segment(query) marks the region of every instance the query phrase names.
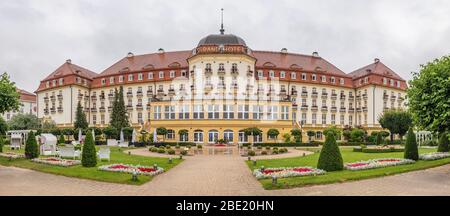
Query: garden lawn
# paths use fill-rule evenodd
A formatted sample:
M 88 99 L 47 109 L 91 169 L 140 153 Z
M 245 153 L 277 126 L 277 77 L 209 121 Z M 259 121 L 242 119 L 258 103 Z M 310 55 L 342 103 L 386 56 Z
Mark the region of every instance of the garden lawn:
M 138 181 L 131 181 L 131 174 L 115 172 L 100 171 L 96 168 L 102 165 L 119 163 L 135 165 L 153 166 L 153 164 L 157 164 L 160 167 L 164 168 L 164 173 L 178 164 L 183 161 L 174 157 L 172 164 L 169 164 L 167 158 L 161 158 L 132 155 L 125 154 L 116 147 L 111 148 L 110 162 L 105 160 L 101 162 L 98 159 L 97 167 L 86 168 L 79 165 L 68 167 L 62 167 L 43 164 L 32 162 L 30 160 L 22 159 L 16 159 L 9 162 L 8 158 L 0 157 L 0 165 L 7 166 L 11 166 L 34 170 L 42 172 L 71 177 L 116 183 L 140 185 L 149 181 L 154 177 L 151 176 L 138 175 Z M 13 151 L 9 150 L 9 147 L 4 147 L 4 152 L 20 152 L 18 151 Z M 23 150 L 19 151 L 23 153 Z
M 325 175 L 283 178 L 278 179 L 278 184 L 272 185 L 272 179 L 263 179 L 259 180 L 265 189 L 279 189 L 320 184 L 326 184 L 340 182 L 365 179 L 402 173 L 416 170 L 420 170 L 439 166 L 450 163 L 450 158 L 443 159 L 432 161 L 418 161 L 414 164 L 402 165 L 390 167 L 365 170 L 356 171 L 344 170 L 343 171 L 327 172 Z M 267 168 L 284 167 L 292 167 L 307 166 L 316 167 L 320 153 L 316 153 L 303 157 L 299 157 L 279 159 L 263 160 L 258 160 L 256 166 L 253 166 L 252 161 L 246 161 L 247 164 L 252 171 L 263 166 Z M 344 163 L 380 158 L 403 158 L 403 152 L 381 153 L 371 153 L 353 152 L 353 148 L 345 148 L 340 148 Z M 434 152 L 438 149 L 419 149 L 419 154 Z

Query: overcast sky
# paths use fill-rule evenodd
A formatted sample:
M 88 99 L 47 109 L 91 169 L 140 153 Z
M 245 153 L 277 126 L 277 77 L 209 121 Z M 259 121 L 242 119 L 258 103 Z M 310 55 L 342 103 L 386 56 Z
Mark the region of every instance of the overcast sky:
M 200 39 L 208 34 L 219 32 L 221 6 L 225 9 L 225 25 L 226 33 L 232 33 L 242 37 L 251 49 L 278 51 L 285 46 L 291 52 L 310 54 L 314 51 L 347 73 L 371 63 L 376 56 L 405 79 L 411 79 L 411 71 L 418 71 L 419 65 L 441 56 L 450 54 L 450 0 L 362 0 L 284 1 L 254 0 L 220 1 L 202 0 L 196 1 L 128 0 L 0 0 L 0 72 L 7 71 L 18 87 L 35 92 L 41 80 L 70 58 L 74 63 L 99 73 L 123 57 L 130 51 L 136 54 L 154 53 L 158 48 L 163 48 L 167 51 L 194 49 Z

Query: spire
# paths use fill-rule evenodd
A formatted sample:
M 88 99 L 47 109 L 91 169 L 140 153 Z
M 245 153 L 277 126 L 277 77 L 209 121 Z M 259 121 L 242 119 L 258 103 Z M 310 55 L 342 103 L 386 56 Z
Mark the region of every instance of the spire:
M 222 7 L 221 12 L 221 26 L 220 33 L 223 35 L 225 31 L 224 29 L 223 20 L 223 13 L 224 9 Z

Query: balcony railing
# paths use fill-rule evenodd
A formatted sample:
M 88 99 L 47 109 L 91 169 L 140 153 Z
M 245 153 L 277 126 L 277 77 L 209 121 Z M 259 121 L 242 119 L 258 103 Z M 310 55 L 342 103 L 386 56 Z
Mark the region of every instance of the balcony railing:
M 137 106 L 136 104 L 136 109 L 139 110 L 143 110 L 143 108 L 144 108 L 142 104 L 138 104 Z
M 142 97 L 143 95 L 143 91 L 137 91 L 136 95 L 139 97 Z
M 175 90 L 174 89 L 170 89 L 169 88 L 168 93 L 170 96 L 174 96 L 175 94 Z
M 91 98 L 91 100 L 97 100 L 97 96 L 96 95 L 92 95 Z
M 307 97 L 308 96 L 308 92 L 306 91 L 302 91 L 301 96 L 303 97 Z
M 60 101 L 61 100 L 63 99 L 63 95 L 62 94 L 58 94 L 57 97 Z
M 97 112 L 97 108 L 96 107 L 92 107 L 91 110 L 92 113 L 96 113 Z
M 127 110 L 131 111 L 132 109 L 133 111 L 133 106 L 131 105 L 127 105 Z
M 331 112 L 337 112 L 337 107 L 331 107 Z
M 213 85 L 211 84 L 206 84 L 205 87 L 206 92 L 207 91 L 211 91 L 213 89 Z
M 110 112 L 114 109 L 112 108 L 114 107 L 110 106 L 107 108 L 109 113 Z
M 49 109 L 48 108 L 44 108 L 44 114 L 48 115 L 49 113 Z
M 346 108 L 345 107 L 341 107 L 340 109 L 340 113 L 341 112 L 345 113 L 346 112 Z
M 297 96 L 298 93 L 297 90 L 291 90 L 291 93 L 293 96 Z
M 322 99 L 327 99 L 328 95 L 328 93 L 322 93 L 321 96 Z
M 368 107 L 362 107 L 362 111 L 365 112 L 367 112 L 368 111 Z
M 50 112 L 53 114 L 56 113 L 56 108 L 52 107 L 54 108 L 50 108 Z
M 354 96 L 352 95 L 350 95 L 349 98 L 349 100 L 354 100 Z
M 354 112 L 356 110 L 353 108 L 349 108 L 349 112 Z
M 337 98 L 337 94 L 331 94 L 331 98 L 332 100 L 336 100 Z
M 109 92 L 108 97 L 110 100 L 114 99 L 114 94 L 110 93 Z
M 161 97 L 161 96 L 165 96 L 164 90 L 159 89 L 157 92 L 157 95 Z
M 225 73 L 225 69 L 223 68 L 219 68 L 218 71 L 219 76 L 220 75 L 224 75 Z
M 106 111 L 105 107 L 100 107 L 99 110 L 101 112 L 105 112 Z
M 63 111 L 63 107 L 58 107 L 57 109 L 59 113 L 62 113 Z
M 231 70 L 231 74 L 234 75 L 238 75 L 239 73 L 238 69 L 236 68 L 232 68 Z
M 318 110 L 318 106 L 313 106 L 315 105 L 311 106 L 311 111 L 317 111 Z
M 301 110 L 305 111 L 308 110 L 308 105 L 302 105 L 301 108 Z
M 212 75 L 212 69 L 210 68 L 205 68 L 205 75 Z
M 132 97 L 133 95 L 133 93 L 131 92 L 127 92 L 127 97 Z
M 321 111 L 328 111 L 328 107 L 326 106 L 322 106 L 321 109 Z
M 252 75 L 253 77 L 253 71 L 249 70 L 248 72 L 247 70 L 247 76 L 251 77 Z
M 148 90 L 147 93 L 147 97 L 153 97 L 153 91 Z
M 346 96 L 342 94 L 341 93 L 340 98 L 341 100 L 345 100 L 346 98 Z
M 368 95 L 366 94 L 362 94 L 363 99 L 367 99 L 368 97 Z
M 311 96 L 315 98 L 319 97 L 318 96 L 318 92 L 312 92 Z

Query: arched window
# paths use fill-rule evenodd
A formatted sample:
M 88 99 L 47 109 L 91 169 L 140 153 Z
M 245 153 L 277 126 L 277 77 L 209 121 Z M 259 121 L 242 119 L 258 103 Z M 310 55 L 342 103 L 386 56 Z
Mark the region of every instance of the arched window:
M 181 134 L 179 137 L 179 141 L 182 142 L 188 142 L 189 140 L 189 133 L 184 133 L 186 134 Z
M 170 129 L 168 131 L 167 129 L 166 139 L 172 140 L 170 139 L 175 139 L 175 134 L 174 130 Z
M 203 131 L 201 130 L 195 130 L 194 133 L 194 142 L 199 143 L 203 143 Z
M 234 141 L 234 134 L 232 130 L 225 130 L 223 136 L 224 140 L 225 140 L 229 143 L 233 143 Z
M 217 130 L 210 130 L 208 133 L 208 143 L 216 143 L 216 142 L 219 138 L 219 134 Z
M 248 137 L 242 129 L 240 132 L 239 130 L 238 137 L 238 142 L 241 143 L 248 143 Z

